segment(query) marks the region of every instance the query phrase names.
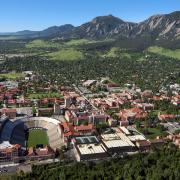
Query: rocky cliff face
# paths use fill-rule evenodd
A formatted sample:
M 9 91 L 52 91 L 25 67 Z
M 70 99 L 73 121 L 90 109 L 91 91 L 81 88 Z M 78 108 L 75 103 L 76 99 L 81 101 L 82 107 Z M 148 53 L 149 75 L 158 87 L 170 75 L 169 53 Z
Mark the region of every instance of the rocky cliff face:
M 100 16 L 95 18 L 91 21 L 81 25 L 82 26 L 75 27 L 69 24 L 60 26 L 54 26 L 46 29 L 42 31 L 22 31 L 14 34 L 20 36 L 25 36 L 30 38 L 33 37 L 46 37 L 69 38 L 93 38 L 95 39 L 104 38 L 127 37 L 125 38 L 143 37 L 147 36 L 155 40 L 160 39 L 180 39 L 180 10 L 172 13 L 163 15 L 155 15 L 140 23 L 126 22 L 118 18 L 111 15 L 105 16 Z
M 180 12 L 172 12 L 174 13 L 163 15 L 157 15 L 153 16 L 146 20 L 140 23 L 134 27 L 131 33 L 132 36 L 143 36 L 150 35 L 155 38 L 157 39 L 162 38 L 168 39 L 170 38 L 175 39 L 179 37 L 180 35 Z
M 91 22 L 86 23 L 78 27 L 74 30 L 74 32 L 73 36 L 87 37 L 90 38 L 106 38 L 113 37 L 117 35 L 120 35 L 128 37 L 130 32 L 136 24 L 135 23 L 125 22 L 122 20 L 118 18 L 111 15 L 107 16 L 102 16 L 94 18 Z

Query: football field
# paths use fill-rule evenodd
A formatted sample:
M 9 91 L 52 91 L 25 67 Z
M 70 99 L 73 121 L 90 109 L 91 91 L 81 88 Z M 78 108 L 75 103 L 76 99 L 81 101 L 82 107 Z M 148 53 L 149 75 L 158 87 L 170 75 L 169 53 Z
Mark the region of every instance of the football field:
M 31 129 L 30 131 L 29 129 L 28 144 L 27 143 L 28 147 L 36 147 L 36 145 L 40 145 L 40 144 L 44 145 L 48 145 L 48 139 L 47 132 L 45 130 L 39 129 Z

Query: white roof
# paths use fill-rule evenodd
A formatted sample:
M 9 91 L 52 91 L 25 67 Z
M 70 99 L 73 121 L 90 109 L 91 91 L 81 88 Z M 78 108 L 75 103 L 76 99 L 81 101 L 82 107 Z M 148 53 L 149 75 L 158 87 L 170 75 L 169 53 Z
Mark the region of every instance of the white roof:
M 10 148 L 14 146 L 10 144 L 9 141 L 3 141 L 0 145 L 0 150 L 7 148 Z
M 107 141 L 103 140 L 103 141 L 108 148 L 121 147 L 127 146 L 131 146 L 129 143 L 120 139 L 116 139 L 118 140 L 111 140 Z
M 105 140 L 111 140 L 120 139 L 120 138 L 117 134 L 113 133 L 115 134 L 104 134 L 100 136 Z
M 146 138 L 142 135 L 134 135 L 132 136 L 128 136 L 128 138 L 132 141 L 142 140 L 146 140 Z
M 103 139 L 102 140 L 108 148 L 119 147 L 127 146 L 131 146 L 132 144 L 127 141 L 123 139 L 121 139 L 121 137 L 117 134 L 103 134 L 105 135 L 101 135 Z
M 123 133 L 117 133 L 117 134 L 122 140 L 126 142 L 130 145 L 133 146 L 135 146 L 130 140 L 128 137 L 129 136 L 127 136 Z
M 81 154 L 92 154 L 105 153 L 105 147 L 101 144 L 84 144 L 82 145 L 77 145 L 77 147 L 79 150 Z
M 126 135 L 130 135 L 130 133 L 128 129 L 122 126 L 120 128 Z

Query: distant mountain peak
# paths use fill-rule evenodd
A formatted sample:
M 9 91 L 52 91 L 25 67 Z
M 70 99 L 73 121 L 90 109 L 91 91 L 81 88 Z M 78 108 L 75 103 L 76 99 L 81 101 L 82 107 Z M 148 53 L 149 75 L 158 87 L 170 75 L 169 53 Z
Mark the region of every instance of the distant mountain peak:
M 119 19 L 120 18 L 113 16 L 111 13 L 110 15 L 102 16 L 95 17 L 95 18 L 90 22 L 95 24 L 98 23 L 104 22 L 113 23 L 120 23 L 125 22 L 123 20 Z
M 101 16 L 96 17 L 89 22 L 83 24 L 75 28 L 72 24 L 67 24 L 59 26 L 53 26 L 46 29 L 42 31 L 31 31 L 27 30 L 14 33 L 10 33 L 24 38 L 41 38 L 45 37 L 52 38 L 60 38 L 64 39 L 73 38 L 90 38 L 97 39 L 123 37 L 129 38 L 140 37 L 149 37 L 153 40 L 160 39 L 177 39 L 180 35 L 180 11 L 176 11 L 169 14 L 158 14 L 150 17 L 144 21 L 139 23 L 135 23 L 124 21 L 119 18 L 112 15 L 112 14 Z

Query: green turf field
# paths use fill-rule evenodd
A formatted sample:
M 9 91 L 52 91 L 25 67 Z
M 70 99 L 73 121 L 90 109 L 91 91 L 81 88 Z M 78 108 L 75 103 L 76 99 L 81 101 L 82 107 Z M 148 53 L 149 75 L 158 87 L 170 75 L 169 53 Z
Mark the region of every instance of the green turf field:
M 28 145 L 28 147 L 36 147 L 37 143 L 38 144 L 48 145 L 48 138 L 47 134 L 45 130 L 37 129 L 33 129 L 29 130 Z

